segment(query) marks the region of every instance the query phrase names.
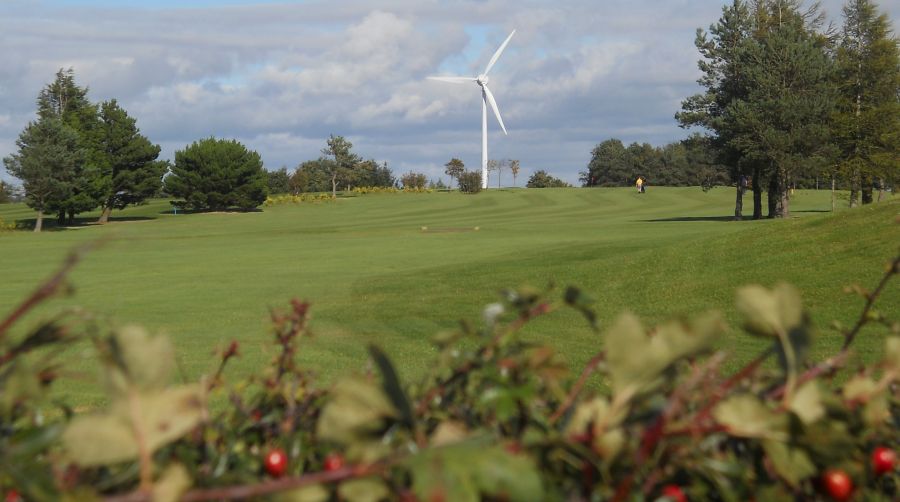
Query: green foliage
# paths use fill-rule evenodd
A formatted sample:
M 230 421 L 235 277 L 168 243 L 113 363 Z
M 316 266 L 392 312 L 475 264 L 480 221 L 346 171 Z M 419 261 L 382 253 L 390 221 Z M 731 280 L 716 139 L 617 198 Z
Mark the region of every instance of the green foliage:
M 471 194 L 479 193 L 482 189 L 482 177 L 481 172 L 475 171 L 467 171 L 469 172 L 464 172 L 457 177 L 458 184 L 460 192 Z
M 550 175 L 545 170 L 539 170 L 532 174 L 527 182 L 526 187 L 531 188 L 556 188 L 569 187 L 570 185 L 559 179 Z
M 288 204 L 296 204 L 308 202 L 316 203 L 321 202 L 327 202 L 336 200 L 329 193 L 321 193 L 319 194 L 282 195 L 280 195 L 267 197 L 263 204 L 266 207 L 275 205 Z
M 43 212 L 52 210 L 64 201 L 72 198 L 74 188 L 73 181 L 78 173 L 78 166 L 82 160 L 83 152 L 79 147 L 78 134 L 57 118 L 49 117 L 30 123 L 20 135 L 17 141 L 18 152 L 3 159 L 8 172 L 22 181 L 27 205 L 38 212 L 38 221 L 35 230 L 40 231 Z
M 502 291 L 500 302 L 485 306 L 482 323 L 463 322 L 458 329 L 437 334 L 430 372 L 415 384 L 404 383 L 387 352 L 370 345 L 373 371 L 348 376 L 325 388 L 298 361 L 309 346 L 310 304 L 292 299 L 288 309 L 272 311 L 273 360 L 246 381 L 229 384 L 225 377 L 228 362 L 241 354 L 236 341 L 223 350 L 216 370 L 196 383 L 174 383 L 175 353 L 169 339 L 134 326 L 110 330 L 79 310 L 51 319 L 13 339 L 10 329 L 31 307 L 64 287 L 65 274 L 77 260 L 77 256 L 0 325 L 0 489 L 14 489 L 28 499 L 125 495 L 136 501 L 162 497 L 223 500 L 272 494 L 325 500 L 337 496 L 347 500 L 450 500 L 653 499 L 674 483 L 692 499 L 819 500 L 825 473 L 840 469 L 852 478 L 858 499 L 895 499 L 899 471 L 877 472 L 870 463 L 871 452 L 878 446 L 896 447 L 900 402 L 893 387 L 900 381 L 900 323 L 872 309 L 891 278 L 900 273 L 900 256 L 894 258 L 874 291 L 859 291 L 865 305 L 854 328 L 844 331 L 845 346 L 830 358 L 785 365 L 784 354 L 800 354 L 817 335 L 797 290 L 787 285 L 742 287 L 736 297 L 748 335 L 771 341 L 755 358 L 733 374 L 721 371 L 729 353 L 714 348 L 726 327 L 718 313 L 681 318 L 649 328 L 629 313 L 599 333 L 592 298 L 573 287 L 560 294 L 528 288 Z M 84 338 L 90 340 L 103 367 L 101 379 L 107 390 L 107 405 L 85 412 L 51 413 L 48 387 L 62 374 L 59 348 Z M 542 331 L 567 307 L 583 315 L 602 346 L 576 380 L 554 349 L 523 333 L 530 325 Z M 874 365 L 851 364 L 852 343 L 866 325 L 866 336 L 880 337 L 884 348 Z M 276 447 L 288 455 L 285 478 L 274 480 L 263 469 L 263 456 Z M 608 392 L 587 391 L 584 386 L 590 377 L 608 386 Z M 339 454 L 338 464 L 325 461 Z
M 331 191 L 336 198 L 338 186 L 348 189 L 356 187 L 393 187 L 396 181 L 391 170 L 386 162 L 380 165 L 373 160 L 364 160 L 358 155 L 352 151 L 352 144 L 342 136 L 331 135 L 326 142 L 327 147 L 322 150 L 323 158 L 302 162 L 291 176 L 290 183 L 291 192 L 295 194 L 302 193 Z
M 208 138 L 193 143 L 184 149 L 175 152 L 175 163 L 170 176 L 166 177 L 165 184 L 167 193 L 184 199 L 173 203 L 180 206 L 197 210 L 225 210 L 231 208 L 236 208 L 245 210 L 257 207 L 267 199 L 267 176 L 258 153 L 251 151 L 235 140 L 223 140 Z
M 424 189 L 426 186 L 428 181 L 426 175 L 422 173 L 417 173 L 411 171 L 401 176 L 400 181 L 401 184 L 404 189 Z
M 465 173 L 465 167 L 464 162 L 457 158 L 453 158 L 445 164 L 445 174 L 449 175 L 452 181 L 454 179 L 459 179 L 461 175 Z
M 852 183 L 851 205 L 857 204 L 859 191 L 871 188 L 874 183 L 893 185 L 900 177 L 900 114 L 900 102 L 896 99 L 900 85 L 900 47 L 892 32 L 891 22 L 887 14 L 878 12 L 876 4 L 868 0 L 850 0 L 844 7 L 844 25 L 835 57 L 836 70 L 835 76 L 838 92 L 837 110 L 834 119 L 834 134 L 838 150 L 838 172 Z
M 279 195 L 292 193 L 291 183 L 291 177 L 288 173 L 286 167 L 283 167 L 275 171 L 267 171 L 267 181 L 268 193 L 271 195 Z
M 99 161 L 102 179 L 98 182 L 101 188 L 100 199 L 103 207 L 108 211 L 114 209 L 122 209 L 130 204 L 139 204 L 158 193 L 162 186 L 162 179 L 169 166 L 167 162 L 157 161 L 160 147 L 151 143 L 145 136 L 141 135 L 134 119 L 113 100 L 101 104 L 99 117 L 100 121 L 98 137 L 99 149 Z

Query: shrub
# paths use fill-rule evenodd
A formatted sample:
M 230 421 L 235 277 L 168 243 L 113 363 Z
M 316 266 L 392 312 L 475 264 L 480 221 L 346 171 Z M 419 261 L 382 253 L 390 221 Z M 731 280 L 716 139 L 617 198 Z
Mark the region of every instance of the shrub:
M 823 494 L 869 500 L 896 500 L 898 475 L 895 457 L 900 409 L 895 388 L 900 378 L 900 324 L 872 308 L 889 279 L 900 272 L 900 255 L 873 292 L 858 290 L 866 303 L 854 327 L 844 332 L 844 348 L 822 362 L 808 359 L 815 332 L 797 291 L 789 285 L 744 287 L 736 294 L 745 334 L 769 341 L 760 354 L 733 374 L 722 371 L 728 354 L 714 348 L 725 327 L 720 314 L 712 312 L 647 328 L 634 315 L 624 314 L 603 332 L 603 346 L 575 379 L 553 349 L 519 335 L 526 324 L 567 307 L 583 314 L 586 328 L 599 332 L 590 297 L 572 287 L 559 294 L 526 288 L 503 291 L 500 302 L 486 306 L 481 321 L 435 336 L 436 356 L 427 376 L 415 385 L 404 385 L 388 355 L 374 345 L 368 349 L 377 375 L 353 375 L 321 388 L 295 358 L 307 343 L 310 304 L 293 300 L 287 309 L 271 313 L 276 351 L 272 363 L 246 381 L 227 389 L 224 370 L 240 349 L 235 341 L 223 349 L 216 372 L 195 383 L 169 384 L 176 365 L 172 343 L 139 328 L 103 329 L 96 319 L 75 309 L 51 318 L 14 341 L 8 331 L 28 310 L 64 287 L 65 275 L 77 260 L 76 256 L 0 324 L 0 488 L 32 500 L 122 495 L 124 500 L 221 500 L 264 496 L 285 490 L 299 500 L 652 500 L 663 496 L 693 500 L 820 500 Z M 89 337 L 103 366 L 109 405 L 89 412 L 48 413 L 47 389 L 60 375 L 59 347 Z M 884 349 L 878 362 L 865 368 L 850 363 L 852 343 L 867 324 L 866 337 L 883 331 Z M 584 390 L 592 376 L 608 389 L 600 394 Z M 211 400 L 230 403 L 216 412 L 208 407 Z
M 568 187 L 572 186 L 557 178 L 550 175 L 545 170 L 539 170 L 532 174 L 525 187 L 532 188 L 554 188 Z
M 464 193 L 469 193 L 473 194 L 478 193 L 482 190 L 482 177 L 480 172 L 474 171 L 468 171 L 459 175 L 458 180 L 459 190 Z
M 424 174 L 411 171 L 401 176 L 400 181 L 404 189 L 424 189 L 427 184 L 427 178 Z

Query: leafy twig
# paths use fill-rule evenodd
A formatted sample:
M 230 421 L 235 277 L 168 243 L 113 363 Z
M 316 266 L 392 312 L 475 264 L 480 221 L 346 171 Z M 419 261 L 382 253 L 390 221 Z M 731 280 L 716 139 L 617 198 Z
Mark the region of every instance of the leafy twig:
M 866 303 L 856 323 L 852 329 L 845 334 L 845 340 L 842 348 L 842 352 L 847 351 L 849 347 L 853 342 L 863 326 L 869 322 L 869 313 L 873 305 L 884 289 L 889 280 L 895 275 L 900 274 L 900 253 L 892 261 L 884 275 L 875 290 L 865 295 L 866 299 Z

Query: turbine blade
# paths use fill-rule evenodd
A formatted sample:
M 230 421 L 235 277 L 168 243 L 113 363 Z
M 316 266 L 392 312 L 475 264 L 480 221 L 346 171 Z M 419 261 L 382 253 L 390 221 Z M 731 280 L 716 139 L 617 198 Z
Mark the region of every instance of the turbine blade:
M 506 47 L 516 30 L 514 29 L 494 54 L 490 60 L 484 72 L 484 75 L 487 75 L 493 66 L 499 58 L 501 54 Z
M 459 84 L 462 83 L 473 82 L 477 79 L 473 77 L 463 77 L 449 76 L 445 77 L 439 76 L 430 76 L 426 79 Z
M 488 87 L 486 85 L 482 86 L 483 90 L 483 94 L 487 101 L 490 105 L 504 133 L 504 134 L 508 134 L 500 114 L 498 107 L 494 98 Z

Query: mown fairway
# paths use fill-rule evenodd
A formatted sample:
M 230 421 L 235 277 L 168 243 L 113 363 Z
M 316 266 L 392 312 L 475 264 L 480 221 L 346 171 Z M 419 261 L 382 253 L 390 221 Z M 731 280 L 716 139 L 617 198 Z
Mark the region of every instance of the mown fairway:
M 753 281 L 769 286 L 782 278 L 799 286 L 823 333 L 817 352 L 838 346 L 838 334 L 827 326 L 835 318 L 851 325 L 862 304 L 842 293 L 842 286 L 855 282 L 872 287 L 900 243 L 900 226 L 894 222 L 900 206 L 897 198 L 867 208 L 830 214 L 830 192 L 800 191 L 791 203 L 796 217 L 786 221 L 731 221 L 733 189 L 652 188 L 642 196 L 629 189 L 568 189 L 494 190 L 473 196 L 449 193 L 353 196 L 328 203 L 273 206 L 258 213 L 172 215 L 166 200 L 114 214 L 112 224 L 34 234 L 27 232 L 0 235 L 0 315 L 5 315 L 51 272 L 73 246 L 110 235 L 113 241 L 87 256 L 71 276 L 77 294 L 71 299 L 54 302 L 23 323 L 30 325 L 42 314 L 75 304 L 119 322 L 135 322 L 172 335 L 180 351 L 181 364 L 191 378 L 215 368 L 213 352 L 233 338 L 241 342 L 241 355 L 230 374 L 242 375 L 269 362 L 273 353 L 267 329 L 267 312 L 294 297 L 312 300 L 314 338 L 299 357 L 327 378 L 364 368 L 366 343 L 379 343 L 392 354 L 404 377 L 412 378 L 430 363 L 430 336 L 464 317 L 477 320 L 484 305 L 497 300 L 497 291 L 506 286 L 559 284 L 580 286 L 595 296 L 602 327 L 627 307 L 649 322 L 709 308 L 723 309 L 732 325 L 739 323 L 733 308 L 734 288 Z M 565 312 L 532 323 L 527 336 L 547 338 L 575 365 L 580 365 L 601 347 L 578 314 Z M 762 345 L 735 333 L 721 343 L 745 360 Z M 66 387 L 76 402 L 93 403 L 99 395 L 88 381 Z M 0 218 L 8 221 L 33 216 L 23 205 L 0 205 Z M 900 284 L 893 283 L 879 305 L 888 312 L 900 304 Z M 74 368 L 92 367 L 82 350 L 71 350 Z M 880 342 L 861 337 L 860 348 L 865 354 L 880 350 Z

